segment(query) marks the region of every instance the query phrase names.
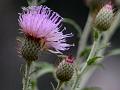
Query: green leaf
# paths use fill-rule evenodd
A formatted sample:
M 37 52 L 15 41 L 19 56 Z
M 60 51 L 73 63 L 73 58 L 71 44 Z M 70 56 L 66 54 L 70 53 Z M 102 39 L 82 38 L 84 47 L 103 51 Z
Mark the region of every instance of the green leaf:
M 86 48 L 80 53 L 80 57 L 84 57 L 88 56 L 91 50 L 91 48 Z
M 106 54 L 107 56 L 120 55 L 120 48 L 112 50 Z
M 95 42 L 97 40 L 99 36 L 99 32 L 97 30 L 93 30 L 93 38 Z
M 98 59 L 103 57 L 97 56 L 96 56 L 92 58 L 86 63 L 89 65 L 95 64 L 97 60 Z
M 103 90 L 99 87 L 87 87 L 83 89 L 81 90 Z

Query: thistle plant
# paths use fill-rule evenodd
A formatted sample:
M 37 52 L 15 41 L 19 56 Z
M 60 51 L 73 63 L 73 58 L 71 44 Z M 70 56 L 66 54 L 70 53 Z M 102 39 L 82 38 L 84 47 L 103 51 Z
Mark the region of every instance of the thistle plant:
M 62 51 L 69 49 L 70 45 L 71 46 L 73 45 L 67 44 L 65 39 L 72 36 L 72 33 L 63 35 L 63 31 L 65 30 L 64 26 L 62 29 L 62 20 L 63 20 L 61 16 L 55 12 L 53 12 L 50 8 L 40 5 L 42 6 L 30 6 L 25 8 L 24 6 L 23 11 L 23 12 L 18 14 L 20 15 L 18 20 L 21 28 L 20 30 L 22 31 L 24 35 L 23 36 L 23 41 L 21 41 L 21 48 L 19 48 L 19 51 L 21 55 L 25 60 L 26 62 L 26 66 L 24 74 L 23 83 L 23 90 L 28 90 L 29 86 L 30 78 L 30 67 L 32 63 L 33 62 L 37 60 L 38 60 L 38 56 L 39 52 L 49 51 L 53 53 L 61 53 L 60 50 Z
M 45 3 L 45 1 L 41 1 L 33 0 L 30 1 L 28 0 L 29 7 L 23 7 L 22 9 L 22 13 L 19 13 L 19 17 L 18 22 L 19 22 L 20 30 L 22 34 L 21 38 L 19 38 L 20 43 L 18 50 L 20 54 L 20 56 L 24 58 L 25 60 L 25 67 L 24 64 L 22 68 L 23 70 L 23 83 L 22 81 L 23 86 L 22 90 L 39 90 L 37 86 L 37 79 L 41 76 L 47 73 L 52 73 L 56 80 L 58 84 L 57 86 L 51 85 L 53 86 L 53 90 L 69 90 L 82 90 L 88 90 L 90 89 L 85 89 L 85 85 L 88 80 L 97 67 L 96 66 L 100 64 L 103 60 L 105 56 L 105 50 L 109 45 L 109 41 L 116 29 L 119 24 L 120 17 L 119 8 L 118 11 L 114 12 L 114 6 L 112 2 L 108 0 L 88 0 L 86 1 L 89 8 L 90 8 L 90 12 L 84 29 L 82 33 L 80 26 L 73 20 L 68 18 L 62 18 L 60 15 L 44 5 L 39 5 Z M 63 22 L 69 24 L 73 25 L 78 32 L 79 40 L 77 52 L 76 56 L 72 55 L 72 52 L 69 56 L 69 53 L 65 55 L 64 56 L 63 52 L 68 50 L 71 46 L 74 46 L 74 44 L 68 44 L 66 39 L 70 37 L 73 38 L 73 33 L 65 34 L 64 33 L 67 29 L 63 26 Z M 48 52 L 56 55 L 61 61 L 56 67 L 46 62 L 42 63 L 39 59 L 39 54 L 43 53 L 44 52 Z M 88 37 L 92 33 L 93 43 L 91 46 L 87 45 Z

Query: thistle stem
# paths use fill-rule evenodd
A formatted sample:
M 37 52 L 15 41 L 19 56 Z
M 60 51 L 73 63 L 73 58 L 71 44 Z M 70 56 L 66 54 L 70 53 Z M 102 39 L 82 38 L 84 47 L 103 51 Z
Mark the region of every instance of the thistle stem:
M 91 13 L 89 13 L 88 17 L 87 22 L 84 29 L 82 34 L 80 35 L 82 35 L 79 41 L 78 50 L 76 58 L 78 64 L 78 61 L 81 61 L 79 60 L 80 54 L 85 48 L 87 43 L 88 37 L 90 33 L 91 28 L 93 20 L 92 15 L 91 17 Z
M 38 90 L 37 83 L 37 79 L 33 79 L 35 80 L 32 80 L 32 89 L 30 90 Z
M 28 90 L 29 86 L 29 84 L 30 76 L 29 78 L 30 66 L 32 64 L 26 63 L 25 69 L 25 73 L 23 79 L 23 90 Z
M 112 25 L 108 31 L 104 33 L 103 40 L 102 40 L 100 45 L 108 43 L 108 42 L 111 38 L 117 29 L 115 29 L 119 26 L 120 22 L 119 24 L 120 19 L 120 15 L 119 11 L 120 13 L 120 9 L 115 17 L 114 21 Z M 95 71 L 97 67 L 92 67 L 88 69 L 90 70 L 88 71 L 87 71 L 85 75 L 82 77 L 85 79 L 82 80 L 80 86 L 79 84 L 80 90 L 85 87 L 86 84 L 88 80 L 94 72 Z M 98 56 L 103 56 L 105 51 L 105 49 L 101 50 L 98 52 L 97 53 Z M 97 63 L 100 63 L 104 60 L 98 60 L 99 62 Z
M 63 82 L 59 81 L 57 86 L 56 90 L 61 90 L 61 85 L 62 87 Z
M 82 75 L 86 69 L 88 65 L 87 63 L 88 63 L 91 58 L 95 55 L 99 41 L 101 37 L 101 32 L 97 40 L 94 41 L 91 51 L 86 61 L 79 74 L 78 73 L 78 77 L 76 79 L 75 83 L 73 85 L 72 90 L 76 90 L 75 89 L 77 86 Z

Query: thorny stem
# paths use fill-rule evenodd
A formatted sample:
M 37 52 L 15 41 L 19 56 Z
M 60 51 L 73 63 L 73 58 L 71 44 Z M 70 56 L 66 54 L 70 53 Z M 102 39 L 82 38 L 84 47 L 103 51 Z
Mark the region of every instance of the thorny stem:
M 80 74 L 81 73 L 82 74 L 87 66 L 88 61 L 95 55 L 99 41 L 101 37 L 101 35 L 99 35 L 98 39 L 95 41 L 94 42 L 90 53 L 85 64 L 81 70 Z
M 59 81 L 57 86 L 56 90 L 61 90 L 61 85 L 62 87 L 63 82 Z
M 117 15 L 115 17 L 114 21 L 112 25 L 108 31 L 104 33 L 103 40 L 102 40 L 100 45 L 102 45 L 108 43 L 108 42 L 111 38 L 115 32 L 116 30 L 116 29 L 120 23 L 119 20 L 120 22 L 120 10 L 119 10 Z M 82 90 L 80 89 L 84 88 L 88 80 L 94 72 L 95 71 L 97 67 L 93 67 L 89 68 L 89 70 L 85 73 L 87 74 L 83 76 L 83 81 L 82 79 L 79 86 L 80 88 L 78 89 Z M 101 50 L 96 54 L 99 56 L 103 56 L 105 49 Z M 103 60 L 98 60 L 99 62 L 97 63 L 101 63 L 102 61 Z
M 76 63 L 78 66 L 80 62 L 79 58 L 80 60 L 80 54 L 84 49 L 86 46 L 89 34 L 90 34 L 91 27 L 93 22 L 93 19 L 90 12 L 89 13 L 88 18 L 85 26 L 82 34 L 81 33 L 81 37 L 78 44 L 78 47 L 76 59 Z M 80 78 L 80 75 L 78 75 L 73 85 L 72 90 L 74 90 L 77 85 L 78 81 L 79 82 L 78 78 Z
M 90 59 L 95 55 L 99 41 L 101 37 L 101 32 L 97 40 L 94 41 L 91 51 L 86 61 L 79 74 L 77 78 L 76 79 L 75 83 L 73 85 L 72 90 L 75 90 L 79 82 L 81 76 L 84 72 L 86 69 L 88 65 L 89 64 L 87 64 Z
M 30 78 L 29 76 L 30 70 L 30 66 L 31 64 L 26 63 L 24 76 L 23 79 L 23 90 L 28 90 L 29 86 L 29 82 Z

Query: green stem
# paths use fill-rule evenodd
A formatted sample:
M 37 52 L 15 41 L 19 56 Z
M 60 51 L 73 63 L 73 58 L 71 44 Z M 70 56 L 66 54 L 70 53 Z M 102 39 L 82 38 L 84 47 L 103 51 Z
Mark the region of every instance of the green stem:
M 115 32 L 116 30 L 116 29 L 120 23 L 119 24 L 120 18 L 120 12 L 119 14 L 120 11 L 120 10 L 119 10 L 117 15 L 116 15 L 113 23 L 111 27 L 108 31 L 104 33 L 103 40 L 102 40 L 100 45 L 102 45 L 108 43 L 108 42 L 111 38 Z M 89 69 L 86 73 L 82 78 L 83 78 L 81 81 L 80 85 L 78 86 L 80 87 L 79 90 L 80 90 L 85 87 L 86 84 L 88 80 L 94 72 L 95 71 L 97 67 L 94 66 L 94 67 L 89 68 Z M 98 56 L 103 56 L 104 54 L 105 49 L 101 50 L 98 52 L 97 53 Z M 101 63 L 102 61 L 103 60 L 98 60 L 99 62 L 97 63 Z
M 56 90 L 61 90 L 61 85 L 62 87 L 63 82 L 59 81 L 57 86 Z
M 23 79 L 23 90 L 28 90 L 29 86 L 29 82 L 30 78 L 29 76 L 30 68 L 30 64 L 26 63 L 25 69 L 25 73 Z
M 31 81 L 32 83 L 32 89 L 30 90 L 38 90 L 37 84 L 37 80 L 35 79 Z
M 89 13 L 88 17 L 87 22 L 84 29 L 82 34 L 80 35 L 82 35 L 79 41 L 77 55 L 76 57 L 77 63 L 81 60 L 79 60 L 80 54 L 85 48 L 87 43 L 88 37 L 90 33 L 91 28 L 93 19 L 90 13 Z
M 77 78 L 76 79 L 75 83 L 74 83 L 72 88 L 74 88 L 71 90 L 75 90 L 75 89 L 77 86 L 79 82 L 81 76 L 84 72 L 86 69 L 88 65 L 89 64 L 87 64 L 90 59 L 95 55 L 99 41 L 101 37 L 101 32 L 97 40 L 94 41 L 91 51 L 86 61 L 86 62 L 82 68 Z
M 81 70 L 81 74 L 84 72 L 87 66 L 88 61 L 94 56 L 97 49 L 98 44 L 100 37 L 100 35 L 98 39 L 96 42 L 95 40 L 90 53 L 85 64 Z

